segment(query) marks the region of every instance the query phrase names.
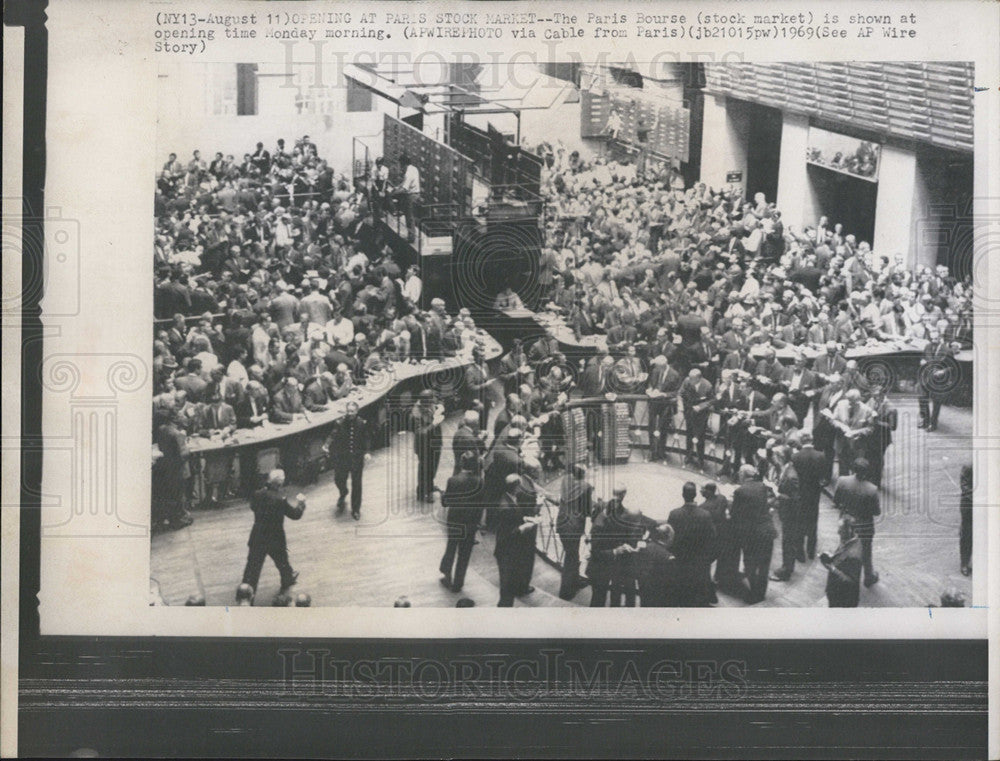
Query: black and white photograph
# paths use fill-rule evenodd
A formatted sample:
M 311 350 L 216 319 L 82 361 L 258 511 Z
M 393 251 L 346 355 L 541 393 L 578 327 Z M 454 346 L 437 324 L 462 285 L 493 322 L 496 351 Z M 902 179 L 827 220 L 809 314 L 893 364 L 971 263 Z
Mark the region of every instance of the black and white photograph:
M 158 604 L 283 606 L 912 607 L 971 605 L 974 554 L 972 206 L 974 66 L 969 62 L 628 64 L 358 65 L 173 64 L 159 68 L 154 226 L 151 594 Z
M 1000 165 L 1000 6 L 980 0 L 768 3 L 761 0 L 331 2 L 327 0 L 9 0 L 4 9 L 2 636 L 0 755 L 5 757 L 612 758 L 996 758 L 1000 752 L 1000 695 L 990 657 L 1000 625 L 997 493 Z

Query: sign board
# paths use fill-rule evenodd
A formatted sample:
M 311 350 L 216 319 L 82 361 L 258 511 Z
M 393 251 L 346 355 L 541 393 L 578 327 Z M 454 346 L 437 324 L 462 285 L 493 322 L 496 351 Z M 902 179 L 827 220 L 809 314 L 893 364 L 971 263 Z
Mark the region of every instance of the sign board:
M 743 171 L 729 171 L 726 175 L 726 183 L 729 184 L 738 183 L 742 183 L 743 179 Z

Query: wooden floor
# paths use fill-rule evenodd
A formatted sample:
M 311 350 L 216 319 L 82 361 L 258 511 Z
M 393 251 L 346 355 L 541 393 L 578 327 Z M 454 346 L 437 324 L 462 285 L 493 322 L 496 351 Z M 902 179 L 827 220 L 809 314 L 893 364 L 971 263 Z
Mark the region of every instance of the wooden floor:
M 479 605 L 495 605 L 498 597 L 498 577 L 491 535 L 480 534 L 461 596 L 440 586 L 437 568 L 445 545 L 441 507 L 416 502 L 411 434 L 406 434 L 375 455 L 365 470 L 361 521 L 335 513 L 337 491 L 329 472 L 305 491 L 308 507 L 300 522 L 285 521 L 291 560 L 300 576 L 294 592 L 308 592 L 314 606 L 390 607 L 398 597 L 406 595 L 415 607 L 453 607 L 459 597 L 469 597 Z M 944 407 L 938 431 L 930 435 L 916 428 L 916 402 L 896 399 L 900 412 L 899 432 L 888 452 L 882 518 L 877 525 L 873 554 L 881 583 L 862 591 L 861 606 L 922 607 L 937 603 L 942 590 L 955 588 L 971 597 L 971 580 L 960 575 L 958 556 L 958 475 L 961 464 L 971 461 L 972 410 Z M 195 523 L 182 530 L 154 535 L 151 544 L 151 575 L 168 605 L 183 605 L 189 595 L 203 593 L 208 605 L 232 605 L 245 562 L 252 515 L 245 501 L 235 500 L 214 511 L 194 510 Z M 710 475 L 681 468 L 679 460 L 669 465 L 645 463 L 638 451 L 630 464 L 597 468 L 593 474 L 598 490 L 608 492 L 616 480 L 629 486 L 627 502 L 658 518 L 681 504 L 680 488 L 685 479 L 703 483 Z M 824 607 L 826 572 L 818 561 L 811 561 L 785 583 L 771 582 L 764 606 Z M 572 603 L 558 599 L 559 573 L 539 557 L 532 580 L 537 591 L 518 600 L 517 606 L 573 606 L 589 604 L 589 590 L 582 590 Z M 837 545 L 835 512 L 824 496 L 820 510 L 819 549 L 832 551 Z M 261 575 L 256 605 L 269 605 L 279 586 L 278 573 L 269 559 Z M 449 442 L 458 420 L 452 417 L 444 426 L 446 448 L 436 480 L 443 487 L 453 468 Z M 719 606 L 742 606 L 743 602 L 720 594 Z M 780 539 L 775 544 L 773 566 L 780 566 Z

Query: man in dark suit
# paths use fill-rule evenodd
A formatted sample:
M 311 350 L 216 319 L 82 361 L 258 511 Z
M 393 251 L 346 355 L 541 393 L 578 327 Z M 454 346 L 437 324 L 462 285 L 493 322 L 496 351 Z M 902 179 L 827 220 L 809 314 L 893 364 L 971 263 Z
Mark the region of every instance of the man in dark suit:
M 588 566 L 588 574 L 592 591 L 590 607 L 604 607 L 610 590 L 610 607 L 621 607 L 623 600 L 626 607 L 634 607 L 636 599 L 637 580 L 636 555 L 640 541 L 646 527 L 641 514 L 626 509 L 623 502 L 627 489 L 621 484 L 616 484 L 612 498 L 594 518 L 591 530 L 591 551 Z
M 458 475 L 462 468 L 462 459 L 465 453 L 472 452 L 477 462 L 477 469 L 479 468 L 485 449 L 485 444 L 483 433 L 479 430 L 480 420 L 480 414 L 474 409 L 469 409 L 464 413 L 462 422 L 457 429 L 453 437 L 452 449 L 455 461 L 453 475 Z
M 813 446 L 812 434 L 806 431 L 801 434 L 802 448 L 792 456 L 792 461 L 798 474 L 802 524 L 802 531 L 805 541 L 806 556 L 810 559 L 814 559 L 817 542 L 817 530 L 819 503 L 822 488 L 828 481 L 828 466 L 825 455 Z
M 364 464 L 372 458 L 368 450 L 370 443 L 367 423 L 358 414 L 359 409 L 356 402 L 348 402 L 346 409 L 346 415 L 334 425 L 325 446 L 334 462 L 334 476 L 339 495 L 337 506 L 338 513 L 344 511 L 348 492 L 347 481 L 350 476 L 351 513 L 354 520 L 359 520 L 362 497 L 362 481 Z
M 869 587 L 879 581 L 879 575 L 874 571 L 872 547 L 874 532 L 874 519 L 881 514 L 879 492 L 877 487 L 868 480 L 869 464 L 864 458 L 857 458 L 852 465 L 853 474 L 839 477 L 834 492 L 834 505 L 842 514 L 851 516 L 855 522 L 855 532 L 861 542 L 865 586 Z
M 716 533 L 713 557 L 716 561 L 715 582 L 725 588 L 733 588 L 738 580 L 739 570 L 739 549 L 734 540 L 729 514 L 729 500 L 723 495 L 718 493 L 718 488 L 716 482 L 707 482 L 701 488 L 700 492 L 703 498 L 700 508 L 706 511 L 711 517 Z
M 670 367 L 666 356 L 660 355 L 653 360 L 653 366 L 647 381 L 648 411 L 648 431 L 651 461 L 661 460 L 665 456 L 666 436 L 673 427 L 673 420 L 677 410 L 677 395 L 681 385 L 681 378 L 677 371 Z
M 412 408 L 411 421 L 414 437 L 414 449 L 418 462 L 417 497 L 419 501 L 433 502 L 434 482 L 440 460 L 442 444 L 441 425 L 443 418 L 442 410 L 435 403 L 433 391 L 426 389 L 420 392 L 417 404 Z
M 715 555 L 716 543 L 716 531 L 712 516 L 696 504 L 697 488 L 693 482 L 687 482 L 682 486 L 683 505 L 671 511 L 668 522 L 674 532 L 672 551 L 679 565 L 680 583 L 679 591 L 682 607 L 705 607 L 710 605 L 714 596 L 710 574 L 710 567 Z
M 650 528 L 650 535 L 645 547 L 641 548 L 637 556 L 639 598 L 641 607 L 678 607 L 683 603 L 679 598 L 682 581 L 679 576 L 677 560 L 670 551 L 674 536 L 673 530 L 668 523 L 662 523 Z
M 692 368 L 681 386 L 679 393 L 684 405 L 684 412 L 686 432 L 686 463 L 694 463 L 695 447 L 694 440 L 697 440 L 697 454 L 699 467 L 704 468 L 704 456 L 707 425 L 713 399 L 712 386 L 702 375 L 698 368 Z M 676 540 L 675 536 L 675 556 L 676 554 Z
M 777 482 L 777 503 L 782 535 L 782 567 L 771 576 L 771 580 L 783 582 L 791 578 L 797 559 L 804 562 L 803 537 L 801 529 L 801 508 L 799 478 L 787 446 L 775 450 L 779 471 Z
M 885 452 L 893 440 L 893 433 L 896 429 L 898 424 L 898 411 L 891 406 L 886 397 L 886 390 L 884 386 L 879 386 L 873 393 L 868 403 L 874 413 L 873 420 L 874 429 L 872 435 L 868 439 L 867 455 L 871 468 L 870 481 L 878 487 L 881 487 L 885 460 Z
M 462 453 L 459 472 L 449 478 L 442 499 L 442 505 L 446 510 L 445 520 L 448 539 L 445 552 L 438 567 L 442 575 L 441 583 L 454 592 L 461 592 L 485 504 L 483 500 L 483 480 L 479 473 L 479 458 L 474 451 L 466 451 Z
M 248 541 L 249 553 L 242 579 L 243 584 L 248 584 L 256 591 L 264 559 L 270 555 L 281 575 L 281 590 L 286 590 L 295 584 L 298 575 L 289 562 L 284 524 L 285 517 L 295 520 L 301 519 L 306 506 L 303 495 L 298 495 L 294 504 L 280 493 L 286 479 L 283 470 L 275 469 L 269 474 L 266 487 L 256 492 L 251 499 L 250 506 L 254 514 L 254 524 Z
M 190 525 L 193 521 L 186 508 L 186 498 L 190 476 L 187 436 L 178 424 L 176 411 L 171 410 L 156 413 L 155 440 L 163 456 L 153 466 L 153 503 L 155 521 L 167 520 L 172 528 L 179 529 Z
M 796 415 L 799 421 L 803 422 L 809 409 L 818 393 L 817 385 L 817 375 L 806 367 L 806 361 L 804 356 L 798 355 L 795 360 L 792 367 L 787 369 L 783 379 L 788 392 L 789 405 Z
M 497 607 L 512 607 L 516 597 L 534 590 L 529 586 L 524 589 L 523 582 L 525 566 L 533 562 L 535 543 L 537 532 L 537 508 L 532 498 L 530 506 L 522 493 L 522 477 L 515 472 L 505 476 L 503 493 L 496 507 L 492 508 L 496 516 L 491 522 L 495 527 L 496 542 L 494 555 L 498 564 L 500 595 Z
M 744 559 L 744 566 L 749 586 L 747 600 L 751 605 L 763 601 L 766 596 L 770 565 L 776 531 L 770 513 L 769 501 L 771 496 L 770 490 L 760 479 L 756 469 L 750 465 L 743 465 L 740 470 L 741 485 L 735 491 L 730 512 L 734 534 L 740 544 Z
M 942 401 L 954 387 L 949 381 L 957 371 L 953 358 L 954 352 L 950 346 L 942 340 L 938 331 L 934 330 L 929 335 L 929 341 L 923 351 L 923 356 L 920 362 L 919 381 L 920 391 L 918 399 L 920 419 L 918 428 L 926 428 L 928 432 L 936 431 Z
M 560 489 L 560 501 L 556 529 L 564 550 L 563 564 L 559 596 L 565 600 L 571 600 L 587 582 L 580 577 L 580 541 L 584 533 L 586 520 L 591 516 L 593 485 L 586 481 L 586 468 L 580 464 L 574 464 L 563 478 Z
M 488 394 L 489 385 L 492 381 L 485 358 L 485 353 L 482 347 L 477 345 L 472 350 L 473 363 L 466 367 L 459 401 L 463 409 L 472 409 L 477 402 L 487 410 L 491 400 Z
M 496 444 L 486 457 L 484 478 L 487 504 L 494 505 L 498 502 L 504 491 L 504 486 L 507 476 L 522 472 L 522 460 L 519 450 L 522 432 L 519 428 L 512 427 L 507 429 L 505 441 Z

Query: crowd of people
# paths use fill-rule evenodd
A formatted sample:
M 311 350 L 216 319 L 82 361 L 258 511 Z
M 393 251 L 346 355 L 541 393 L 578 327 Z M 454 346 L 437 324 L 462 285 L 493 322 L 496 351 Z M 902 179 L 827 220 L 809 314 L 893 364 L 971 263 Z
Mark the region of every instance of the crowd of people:
M 445 401 L 424 390 L 409 414 L 418 471 L 416 499 L 430 502 L 439 491 L 449 534 L 439 568 L 443 585 L 460 593 L 482 523 L 494 534 L 501 607 L 530 593 L 541 505 L 548 499 L 560 509 L 557 528 L 564 554 L 560 596 L 570 600 L 590 585 L 592 605 L 712 605 L 719 587 L 754 603 L 764 600 L 769 580 L 786 581 L 818 552 L 817 522 L 824 489 L 842 515 L 839 548 L 818 558 L 830 570 L 829 604 L 857 605 L 857 587 L 878 582 L 871 551 L 886 454 L 898 417 L 888 398 L 892 372 L 866 372 L 846 351 L 920 341 L 920 427 L 932 432 L 958 375 L 953 356 L 972 341 L 971 286 L 944 267 L 907 269 L 899 253 L 883 254 L 824 217 L 802 231 L 786 229 L 776 204 L 698 185 L 685 190 L 677 171 L 651 161 L 638 168 L 543 146 L 542 190 L 549 210 L 539 275 L 547 306 L 561 314 L 576 337 L 603 335 L 602 348 L 578 367 L 568 362 L 552 327 L 537 341 L 520 340 L 491 368 L 478 346 L 455 394 Z M 420 271 L 400 265 L 380 238 L 378 220 L 386 202 L 384 161 L 367 181 L 336 177 L 306 136 L 289 151 L 281 140 L 271 153 L 260 144 L 240 162 L 220 154 L 208 165 L 197 153 L 183 166 L 172 153 L 157 180 L 155 310 L 161 322 L 154 339 L 154 437 L 161 455 L 154 469 L 154 520 L 184 527 L 197 481 L 202 502 L 212 507 L 237 485 L 272 523 L 301 516 L 305 503 L 277 496 L 285 474 L 256 483 L 256 465 L 223 453 L 204 458 L 196 480 L 188 450 L 189 436 L 226 437 L 240 428 L 285 424 L 346 397 L 389 364 L 445 357 L 477 343 L 479 334 L 467 309 L 451 317 L 439 298 L 422 310 Z M 588 442 L 595 457 L 602 434 L 600 401 L 622 399 L 646 425 L 650 461 L 667 459 L 672 435 L 683 431 L 685 462 L 707 471 L 706 445 L 711 438 L 721 447 L 719 476 L 739 483 L 729 499 L 714 482 L 703 487 L 701 505 L 693 482 L 682 487 L 683 505 L 659 523 L 626 504 L 624 484 L 606 501 L 594 500 L 584 463 L 570 461 L 564 412 L 579 397 L 600 402 L 585 407 Z M 362 470 L 377 433 L 354 405 L 323 439 L 323 455 L 335 470 L 339 509 L 360 516 Z M 271 555 L 281 571 L 283 593 L 296 582 L 280 530 L 272 545 L 253 542 L 240 594 L 253 596 L 264 557 Z M 464 414 L 452 441 L 455 469 L 443 490 L 435 484 L 442 449 L 443 402 Z M 291 436 L 280 459 L 294 481 L 315 478 L 316 453 Z M 771 510 L 781 519 L 781 565 L 770 568 L 776 533 Z M 580 574 L 583 536 L 591 543 L 586 578 Z M 492 411 L 493 386 L 502 388 L 503 406 Z M 562 475 L 557 493 L 547 491 L 552 475 Z M 507 289 L 504 304 L 520 299 Z
M 826 490 L 843 517 L 840 550 L 822 559 L 830 569 L 832 606 L 858 600 L 836 585 L 845 574 L 869 587 L 879 580 L 871 556 L 886 457 L 899 416 L 887 397 L 897 380 L 891 361 L 864 367 L 846 354 L 859 348 L 889 354 L 901 348 L 922 350 L 915 386 L 919 399 L 920 429 L 937 430 L 941 405 L 955 391 L 961 374 L 953 357 L 972 343 L 972 296 L 970 279 L 953 277 L 946 266 L 906 268 L 899 252 L 879 253 L 825 217 L 800 231 L 785 228 L 779 209 L 759 194 L 750 202 L 734 191 L 714 191 L 699 183 L 686 191 L 678 173 L 665 164 L 647 164 L 648 171 L 604 157 L 587 162 L 578 153 L 544 144 L 537 149 L 544 159 L 542 186 L 549 212 L 538 280 L 546 289 L 544 306 L 561 314 L 576 338 L 601 335 L 598 351 L 578 370 L 567 363 L 553 329 L 531 346 L 515 345 L 500 369 L 508 397 L 497 426 L 510 422 L 533 431 L 543 466 L 562 469 L 566 433 L 551 423 L 566 406 L 566 391 L 589 400 L 627 401 L 634 420 L 646 418 L 650 461 L 667 459 L 671 435 L 684 433 L 685 463 L 706 470 L 706 443 L 713 438 L 722 449 L 719 473 L 741 483 L 731 503 L 713 488 L 697 517 L 666 542 L 663 528 L 636 519 L 618 497 L 593 510 L 584 504 L 585 485 L 568 473 L 560 502 L 559 532 L 564 553 L 561 595 L 570 600 L 585 583 L 593 587 L 591 604 L 602 606 L 612 588 L 611 604 L 634 604 L 640 577 L 636 561 L 617 562 L 654 542 L 675 549 L 665 554 L 688 559 L 678 593 L 685 604 L 711 604 L 717 598 L 707 570 L 715 564 L 714 582 L 752 603 L 764 600 L 768 580 L 788 581 L 798 564 L 815 558 L 820 497 Z M 586 407 L 588 441 L 596 454 L 602 432 L 600 404 Z M 589 526 L 590 564 L 586 581 L 578 577 L 583 526 Z M 781 564 L 770 569 L 775 532 L 772 509 L 781 525 Z M 607 524 L 612 526 L 613 548 L 598 540 Z M 685 487 L 685 510 L 695 515 L 693 493 Z M 501 293 L 505 308 L 516 296 Z M 963 553 L 962 574 L 972 573 Z M 631 570 L 604 574 L 605 567 Z
M 377 221 L 398 200 L 400 213 L 409 219 L 408 193 L 420 190 L 408 160 L 401 161 L 402 186 L 397 193 L 388 185 L 386 163 L 380 159 L 368 180 L 355 181 L 334 173 L 306 135 L 289 148 L 282 139 L 270 152 L 261 142 L 240 161 L 220 153 L 207 163 L 196 150 L 185 164 L 171 154 L 156 178 L 153 372 L 153 429 L 160 456 L 154 466 L 153 525 L 180 528 L 192 522 L 189 507 L 196 502 L 213 508 L 234 491 L 249 497 L 267 475 L 243 449 L 238 459 L 224 449 L 200 458 L 190 456 L 190 437 L 226 441 L 241 429 L 285 425 L 326 409 L 375 378 L 384 378 L 394 363 L 416 363 L 448 357 L 481 345 L 481 336 L 468 309 L 450 315 L 441 299 L 431 300 L 429 309 L 421 309 L 422 282 L 419 268 L 397 260 L 383 240 Z M 342 496 L 351 477 L 352 515 L 360 516 L 360 466 L 374 438 L 384 432 L 377 421 L 358 419 L 356 407 L 318 450 L 302 438 L 288 437 L 281 445 L 281 464 L 293 480 L 309 482 L 325 461 L 333 465 Z

